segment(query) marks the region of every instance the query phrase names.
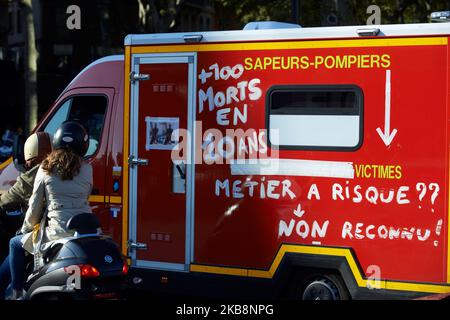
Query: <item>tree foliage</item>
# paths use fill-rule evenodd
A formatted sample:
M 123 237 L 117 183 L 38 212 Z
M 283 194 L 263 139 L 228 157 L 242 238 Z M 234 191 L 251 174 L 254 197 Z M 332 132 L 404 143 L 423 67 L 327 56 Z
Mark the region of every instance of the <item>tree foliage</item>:
M 248 0 L 241 1 L 231 0 L 216 0 L 216 7 L 218 7 L 224 11 L 228 11 L 233 13 L 233 17 L 237 18 L 239 22 L 244 23 L 244 24 L 251 21 L 258 21 L 281 20 L 286 21 L 290 15 L 290 9 L 291 3 L 287 0 L 277 0 L 273 1 L 267 0 L 258 1 Z
M 233 27 L 237 24 L 241 27 L 250 21 L 257 21 L 272 20 L 288 22 L 292 20 L 291 10 L 293 1 L 298 1 L 299 11 L 299 23 L 303 26 L 351 25 L 358 25 L 365 24 L 370 14 L 367 13 L 367 8 L 371 5 L 378 5 L 381 10 L 381 21 L 383 24 L 400 23 L 422 23 L 429 22 L 430 13 L 434 11 L 450 10 L 450 0 L 283 0 L 269 1 L 247 0 L 215 0 L 216 8 L 223 17 L 231 17 L 238 22 L 233 24 L 229 19 L 224 18 L 223 29 L 228 29 L 229 24 Z
M 367 8 L 370 4 L 378 5 L 381 10 L 381 19 L 383 24 L 394 23 L 424 23 L 429 22 L 430 13 L 435 11 L 450 10 L 450 1 L 446 0 L 351 0 L 353 7 L 359 6 L 362 9 Z M 363 21 L 367 15 L 364 10 L 355 10 L 355 15 L 359 21 Z
M 175 28 L 184 0 L 137 0 L 139 8 L 140 31 L 145 32 L 171 32 Z
M 430 13 L 434 11 L 450 10 L 450 0 L 212 0 L 216 11 L 216 30 L 241 29 L 247 23 L 253 21 L 274 21 L 291 22 L 293 1 L 297 1 L 299 9 L 298 19 L 300 24 L 306 27 L 344 25 L 365 25 L 369 15 L 366 9 L 371 5 L 378 5 L 381 10 L 381 20 L 382 24 L 403 23 L 424 23 L 429 21 Z M 140 32 L 169 32 L 175 30 L 184 3 L 189 2 L 194 3 L 203 1 L 165 0 L 136 0 L 139 10 Z

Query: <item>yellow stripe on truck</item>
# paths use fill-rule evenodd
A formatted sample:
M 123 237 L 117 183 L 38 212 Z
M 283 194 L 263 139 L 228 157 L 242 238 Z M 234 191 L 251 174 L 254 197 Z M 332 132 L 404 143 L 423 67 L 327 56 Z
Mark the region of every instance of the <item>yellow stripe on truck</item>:
M 359 287 L 367 288 L 370 287 L 375 287 L 379 289 L 383 289 L 405 291 L 431 293 L 450 293 L 450 286 L 421 283 L 413 283 L 382 280 L 371 280 L 365 279 L 361 272 L 355 259 L 349 248 L 338 248 L 320 247 L 296 245 L 285 245 L 281 246 L 269 270 L 245 269 L 192 264 L 190 267 L 190 272 L 199 272 L 237 276 L 245 276 L 259 278 L 273 278 L 282 260 L 286 253 L 308 254 L 326 256 L 339 256 L 345 258 Z
M 124 110 L 123 115 L 123 138 L 124 136 L 123 145 L 123 188 L 122 186 L 123 194 L 123 203 L 122 226 L 122 253 L 127 256 L 128 226 L 128 220 L 129 190 L 128 192 L 129 184 L 128 168 L 129 142 L 129 128 L 130 96 L 130 84 L 128 75 L 130 74 L 131 70 L 131 50 L 129 46 L 125 46 L 125 51 L 124 90 L 124 102 L 123 106 Z
M 89 202 L 101 203 L 105 202 L 105 196 L 96 195 L 92 195 L 90 196 L 89 197 Z
M 111 196 L 95 195 L 91 195 L 89 198 L 89 202 L 100 203 L 104 203 L 102 202 L 113 204 L 121 204 L 122 202 L 122 197 L 118 196 Z
M 12 163 L 12 157 L 9 158 L 2 163 L 0 165 L 0 170 L 4 169 L 6 167 L 10 164 Z
M 121 204 L 122 202 L 122 197 L 116 196 L 110 196 L 109 199 L 109 203 L 114 204 Z
M 131 50 L 132 55 L 133 54 L 172 52 L 197 52 L 220 51 L 244 51 L 255 50 L 308 49 L 331 48 L 347 48 L 370 47 L 383 47 L 406 46 L 439 46 L 448 44 L 448 38 L 444 37 L 423 37 L 419 38 L 385 38 L 367 39 L 345 40 L 303 40 L 291 41 L 257 42 L 227 43 L 201 44 L 187 45 L 183 44 L 171 45 L 134 46 Z

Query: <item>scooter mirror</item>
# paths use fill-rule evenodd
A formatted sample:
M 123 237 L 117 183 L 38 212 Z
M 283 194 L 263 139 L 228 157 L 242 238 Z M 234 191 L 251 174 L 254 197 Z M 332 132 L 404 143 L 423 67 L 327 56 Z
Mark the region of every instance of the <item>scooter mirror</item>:
M 24 148 L 25 143 L 26 139 L 26 136 L 22 134 L 23 135 L 18 135 L 14 137 L 13 148 L 13 159 L 14 165 L 17 170 L 24 173 L 25 169 Z

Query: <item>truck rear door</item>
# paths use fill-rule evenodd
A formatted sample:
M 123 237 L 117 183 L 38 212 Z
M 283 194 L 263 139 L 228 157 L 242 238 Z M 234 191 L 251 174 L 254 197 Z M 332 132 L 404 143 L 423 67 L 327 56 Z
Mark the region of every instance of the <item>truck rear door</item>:
M 179 139 L 179 130 L 192 129 L 194 115 L 195 55 L 186 53 L 167 56 L 151 54 L 133 55 L 132 60 L 129 172 L 130 181 L 129 190 L 130 233 L 129 246 L 133 264 L 138 267 L 172 270 L 188 270 L 191 259 L 191 225 L 193 182 L 193 167 L 186 162 L 191 153 L 191 143 L 187 144 L 178 160 L 174 160 Z

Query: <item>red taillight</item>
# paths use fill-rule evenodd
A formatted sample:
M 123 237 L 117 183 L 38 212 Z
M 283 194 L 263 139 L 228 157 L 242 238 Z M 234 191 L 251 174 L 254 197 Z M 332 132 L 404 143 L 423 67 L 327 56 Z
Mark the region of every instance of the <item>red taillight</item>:
M 126 275 L 128 272 L 128 266 L 126 262 L 123 263 L 122 274 Z
M 100 293 L 102 294 L 97 294 L 93 295 L 93 298 L 96 299 L 112 299 L 117 298 L 117 294 L 115 293 Z
M 98 270 L 94 267 L 90 265 L 80 265 L 81 277 L 96 277 L 100 276 L 100 274 Z
M 100 276 L 100 274 L 98 270 L 93 266 L 84 264 L 78 264 L 80 265 L 75 265 L 69 266 L 64 268 L 64 271 L 69 274 L 73 274 L 76 270 L 78 267 L 80 274 L 82 278 L 96 277 Z

